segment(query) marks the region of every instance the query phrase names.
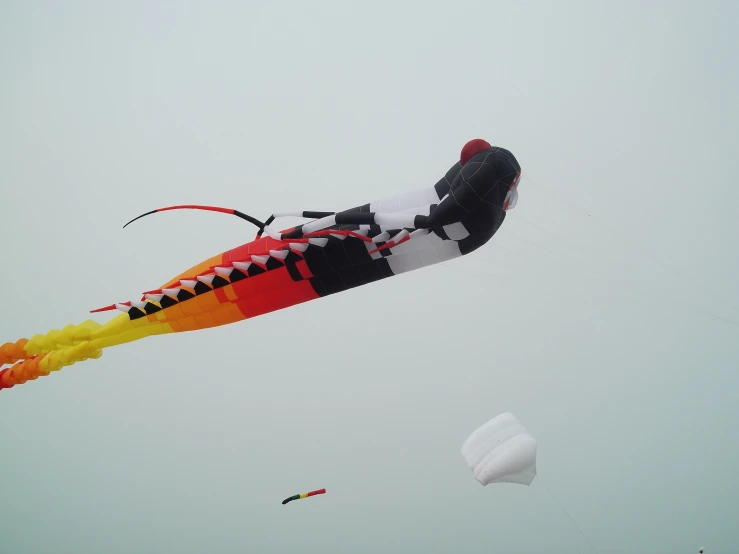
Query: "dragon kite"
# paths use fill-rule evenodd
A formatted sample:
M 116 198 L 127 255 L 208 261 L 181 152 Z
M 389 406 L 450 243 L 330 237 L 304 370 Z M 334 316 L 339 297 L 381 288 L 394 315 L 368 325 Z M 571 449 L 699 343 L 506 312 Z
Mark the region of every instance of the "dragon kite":
M 114 310 L 124 312 L 103 324 L 91 320 L 0 346 L 0 369 L 0 389 L 10 388 L 84 360 L 101 357 L 103 349 L 155 335 L 183 332 L 230 324 L 468 254 L 488 242 L 502 225 L 507 211 L 516 205 L 521 168 L 512 152 L 477 138 L 464 145 L 458 160 L 435 185 L 338 212 L 277 212 L 263 222 L 237 210 L 210 206 L 184 205 L 157 209 L 138 217 L 173 209 L 201 209 L 232 214 L 253 224 L 259 229 L 255 240 L 204 261 L 157 288 L 143 293 L 140 299 L 112 304 L 91 312 Z M 280 232 L 270 226 L 277 217 L 297 216 L 311 221 Z

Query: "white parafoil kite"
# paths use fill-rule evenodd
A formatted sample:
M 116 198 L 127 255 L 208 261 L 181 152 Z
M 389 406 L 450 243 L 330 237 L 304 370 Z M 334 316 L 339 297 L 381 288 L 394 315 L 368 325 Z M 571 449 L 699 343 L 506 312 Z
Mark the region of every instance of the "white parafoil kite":
M 476 480 L 485 486 L 491 483 L 505 482 L 530 485 L 536 475 L 536 458 L 537 444 L 535 439 L 517 419 L 512 413 L 504 413 L 487 422 L 472 433 L 463 444 L 461 451 Z

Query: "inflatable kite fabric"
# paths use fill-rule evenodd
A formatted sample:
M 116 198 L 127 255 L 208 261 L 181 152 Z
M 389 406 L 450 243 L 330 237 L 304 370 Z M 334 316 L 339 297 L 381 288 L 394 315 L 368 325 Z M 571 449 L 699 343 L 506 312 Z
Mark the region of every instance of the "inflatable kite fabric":
M 306 498 L 317 495 L 321 495 L 326 493 L 326 488 L 321 489 L 312 491 L 311 492 L 294 495 L 283 500 L 282 503 L 284 505 L 292 501 Z
M 536 466 L 537 443 L 535 439 L 513 414 L 507 412 L 492 419 L 474 431 L 463 444 L 461 451 L 464 458 L 477 481 L 484 486 L 493 483 L 505 482 L 526 485 L 530 485 L 537 473 Z
M 171 209 L 201 209 L 237 215 L 260 228 L 253 241 L 208 259 L 157 288 L 144 293 L 141 299 L 112 304 L 94 311 L 118 310 L 123 312 L 105 324 L 89 321 L 0 346 L 0 365 L 15 364 L 0 370 L 0 389 L 12 387 L 89 358 L 100 358 L 104 349 L 155 335 L 191 331 L 234 323 L 468 254 L 488 242 L 503 223 L 507 210 L 515 207 L 521 168 L 511 152 L 476 138 L 463 147 L 459 161 L 434 185 L 339 212 L 275 213 L 264 223 L 237 210 L 197 205 L 174 206 L 155 210 L 143 216 Z M 278 217 L 297 216 L 313 221 L 279 232 L 269 226 Z

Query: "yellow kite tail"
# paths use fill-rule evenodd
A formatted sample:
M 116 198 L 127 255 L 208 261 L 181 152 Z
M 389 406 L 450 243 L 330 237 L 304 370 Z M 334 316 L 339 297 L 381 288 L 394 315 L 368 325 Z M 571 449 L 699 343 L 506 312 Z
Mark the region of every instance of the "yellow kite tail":
M 36 335 L 29 340 L 24 338 L 12 343 L 7 343 L 0 346 L 0 368 L 6 364 L 15 364 L 0 370 L 0 390 L 46 375 L 63 367 L 92 358 L 97 360 L 102 354 L 104 348 L 131 342 L 153 335 L 170 333 L 174 331 L 166 321 L 144 318 L 131 320 L 124 312 L 103 325 L 90 320 L 77 325 L 69 325 L 60 330 L 53 330 L 43 335 Z

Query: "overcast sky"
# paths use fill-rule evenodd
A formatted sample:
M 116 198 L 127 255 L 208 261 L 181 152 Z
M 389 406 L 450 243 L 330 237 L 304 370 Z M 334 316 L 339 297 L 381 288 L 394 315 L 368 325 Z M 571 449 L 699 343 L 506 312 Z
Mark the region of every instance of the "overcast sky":
M 110 349 L 101 357 L 0 393 L 0 552 L 9 554 L 254 553 L 589 553 L 588 539 L 602 553 L 731 553 L 739 546 L 737 419 L 739 415 L 739 253 L 737 2 L 624 1 L 512 2 L 286 2 L 16 2 L 0 1 L 0 270 L 0 344 L 86 320 L 90 309 L 133 298 L 207 258 L 252 239 L 254 228 L 235 218 L 205 212 L 167 212 L 122 229 L 123 223 L 145 211 L 172 204 L 199 203 L 237 208 L 262 220 L 276 210 L 340 210 L 436 182 L 454 164 L 465 141 L 479 136 L 511 150 L 524 168 L 519 201 L 492 242 L 469 256 L 226 327 L 150 339 Z M 461 443 L 476 427 L 505 410 L 513 412 L 539 440 L 538 477 L 530 486 L 477 484 L 460 454 Z M 282 498 L 322 486 L 327 495 L 281 506 Z

